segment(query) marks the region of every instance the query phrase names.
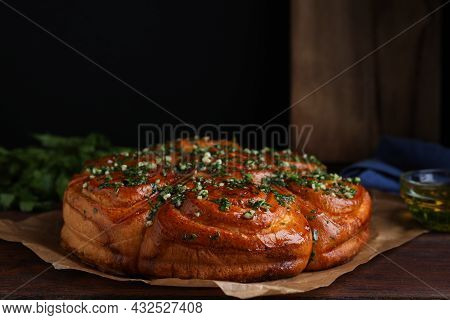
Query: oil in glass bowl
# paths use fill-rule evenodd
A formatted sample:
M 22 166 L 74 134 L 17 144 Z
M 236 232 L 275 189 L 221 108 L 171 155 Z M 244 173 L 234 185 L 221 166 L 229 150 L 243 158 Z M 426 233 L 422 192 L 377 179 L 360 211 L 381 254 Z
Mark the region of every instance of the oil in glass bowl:
M 442 169 L 429 169 L 407 172 L 402 175 L 400 179 L 401 189 L 401 195 L 408 207 L 414 218 L 427 228 L 433 230 L 445 232 L 450 232 L 450 170 Z

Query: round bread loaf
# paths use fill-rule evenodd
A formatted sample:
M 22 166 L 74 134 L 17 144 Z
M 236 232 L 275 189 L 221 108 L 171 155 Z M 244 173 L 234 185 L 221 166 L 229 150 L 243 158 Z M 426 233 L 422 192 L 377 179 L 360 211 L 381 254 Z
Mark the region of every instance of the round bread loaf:
M 107 272 L 144 277 L 169 277 L 226 280 L 245 282 L 266 280 L 294 276 L 305 270 L 319 270 L 329 268 L 351 259 L 368 240 L 371 202 L 368 192 L 354 180 L 327 173 L 324 166 L 313 157 L 296 155 L 288 150 L 280 152 L 266 149 L 261 151 L 242 149 L 233 142 L 202 140 L 182 140 L 133 153 L 116 154 L 87 163 L 84 171 L 72 178 L 64 195 L 63 213 L 64 223 L 61 233 L 62 246 L 85 262 Z

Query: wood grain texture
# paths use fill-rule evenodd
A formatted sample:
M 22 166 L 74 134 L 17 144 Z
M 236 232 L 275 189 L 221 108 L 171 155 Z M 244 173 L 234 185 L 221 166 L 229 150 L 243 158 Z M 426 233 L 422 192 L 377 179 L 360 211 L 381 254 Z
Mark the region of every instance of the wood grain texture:
M 352 0 L 333 1 L 319 0 L 292 0 L 291 21 L 292 66 L 291 79 L 291 104 L 302 101 L 291 109 L 291 123 L 298 125 L 314 125 L 314 131 L 306 150 L 324 161 L 354 161 L 369 156 L 374 150 L 381 134 L 398 135 L 438 142 L 440 133 L 440 51 L 441 17 L 439 11 L 407 32 L 312 95 L 308 95 L 345 69 L 413 24 L 444 2 L 439 0 L 368 0 L 364 1 Z
M 450 245 L 450 234 L 431 233 L 422 236 L 402 246 L 377 257 L 348 274 L 337 279 L 331 286 L 304 293 L 269 298 L 294 299 L 384 299 L 388 298 L 399 299 L 441 299 L 445 296 L 450 297 Z M 10 296 L 9 299 L 147 299 L 219 299 L 228 298 L 217 288 L 186 288 L 151 286 L 141 283 L 119 282 L 72 270 L 57 270 L 50 269 Z M 4 297 L 36 275 L 50 266 L 41 260 L 31 251 L 20 244 L 0 240 L 0 296 Z

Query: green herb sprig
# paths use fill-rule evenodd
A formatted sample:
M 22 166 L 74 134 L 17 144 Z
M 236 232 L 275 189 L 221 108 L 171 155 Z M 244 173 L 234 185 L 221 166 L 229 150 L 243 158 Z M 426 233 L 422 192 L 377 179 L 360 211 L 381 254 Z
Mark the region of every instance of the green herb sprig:
M 38 134 L 33 136 L 37 140 L 38 144 L 34 146 L 9 150 L 0 147 L 0 210 L 18 210 L 26 212 L 35 212 L 49 210 L 56 208 L 60 205 L 64 191 L 72 175 L 81 171 L 84 162 L 88 160 L 106 155 L 120 150 L 112 147 L 110 141 L 101 135 L 91 134 L 85 137 L 64 137 L 46 134 Z

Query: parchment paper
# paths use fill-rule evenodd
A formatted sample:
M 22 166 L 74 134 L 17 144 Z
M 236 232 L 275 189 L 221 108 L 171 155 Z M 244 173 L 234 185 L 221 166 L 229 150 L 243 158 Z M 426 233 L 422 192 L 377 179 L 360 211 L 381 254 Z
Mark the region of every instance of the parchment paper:
M 61 211 L 55 211 L 34 215 L 22 221 L 0 220 L 0 238 L 9 241 L 20 242 L 30 249 L 45 261 L 52 264 L 55 269 L 74 269 L 94 274 L 119 281 L 141 281 L 151 285 L 189 287 L 220 287 L 225 294 L 240 298 L 248 298 L 266 295 L 285 294 L 303 292 L 330 285 L 340 276 L 353 270 L 358 266 L 367 262 L 380 253 L 401 245 L 426 232 L 415 223 L 407 212 L 402 200 L 398 197 L 379 192 L 372 192 L 373 200 L 373 215 L 371 223 L 372 235 L 367 245 L 348 263 L 331 269 L 317 272 L 305 272 L 295 277 L 280 280 L 256 283 L 240 283 L 223 281 L 201 280 L 196 279 L 188 280 L 171 278 L 163 279 L 143 279 L 129 278 L 112 275 L 102 272 L 84 264 L 75 257 L 67 254 L 59 247 L 59 233 L 62 223 Z

